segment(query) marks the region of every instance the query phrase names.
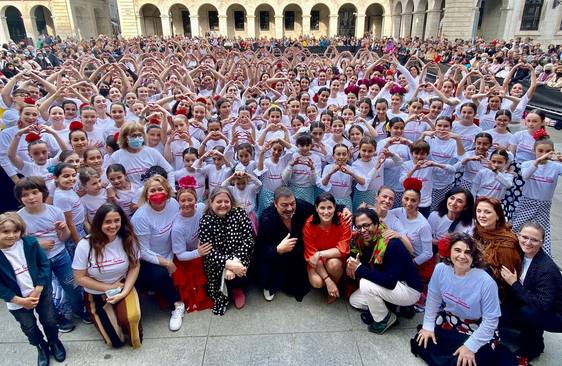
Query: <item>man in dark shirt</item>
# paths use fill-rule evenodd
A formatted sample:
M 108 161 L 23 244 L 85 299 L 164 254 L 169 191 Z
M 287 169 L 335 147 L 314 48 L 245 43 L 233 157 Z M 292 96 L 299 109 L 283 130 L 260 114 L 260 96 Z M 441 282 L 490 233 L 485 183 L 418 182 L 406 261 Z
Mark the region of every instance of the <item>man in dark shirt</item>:
M 359 288 L 349 297 L 350 304 L 357 309 L 366 310 L 361 317 L 364 322 L 368 324 L 369 331 L 379 334 L 383 333 L 396 322 L 396 315 L 388 309 L 386 303 L 401 306 L 410 306 L 416 303 L 420 297 L 423 286 L 417 270 L 411 256 L 399 239 L 384 240 L 385 225 L 381 224 L 375 211 L 369 208 L 360 208 L 355 212 L 354 223 L 359 232 L 353 237 L 351 255 L 347 262 L 347 275 L 359 281 Z

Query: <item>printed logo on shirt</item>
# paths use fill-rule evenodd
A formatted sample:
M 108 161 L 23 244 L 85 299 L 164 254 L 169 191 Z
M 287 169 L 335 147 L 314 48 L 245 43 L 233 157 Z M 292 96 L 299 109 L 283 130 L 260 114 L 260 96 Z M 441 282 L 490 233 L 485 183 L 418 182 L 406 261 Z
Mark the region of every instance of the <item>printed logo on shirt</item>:
M 470 306 L 460 298 L 448 292 L 444 292 L 443 295 L 444 298 L 448 299 L 458 305 L 466 309 L 470 309 Z
M 28 272 L 28 268 L 27 264 L 25 264 L 20 267 L 16 268 L 14 268 L 14 272 L 16 276 L 16 277 Z

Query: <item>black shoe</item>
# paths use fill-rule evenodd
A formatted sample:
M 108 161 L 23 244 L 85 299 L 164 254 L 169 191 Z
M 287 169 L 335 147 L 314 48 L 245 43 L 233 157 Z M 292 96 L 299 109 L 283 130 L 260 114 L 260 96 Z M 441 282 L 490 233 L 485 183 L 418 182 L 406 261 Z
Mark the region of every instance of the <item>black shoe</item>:
M 93 321 L 89 313 L 87 312 L 83 312 L 80 316 L 80 318 L 84 324 L 92 324 L 93 322 Z
M 63 362 L 66 358 L 66 352 L 64 347 L 61 341 L 59 340 L 58 340 L 54 343 L 52 343 L 48 346 L 50 347 L 50 351 L 54 358 L 57 362 Z
M 57 320 L 57 326 L 59 330 L 59 332 L 64 333 L 68 333 L 74 330 L 76 328 L 75 327 L 74 323 L 70 320 L 68 320 L 65 316 L 61 315 L 60 315 Z
M 368 311 L 363 311 L 360 316 L 363 323 L 367 325 L 371 325 L 374 321 L 374 320 L 370 312 Z
M 395 315 L 409 319 L 411 319 L 415 316 L 416 312 L 414 306 L 399 306 L 397 310 L 397 314 Z
M 38 354 L 37 362 L 37 366 L 49 366 L 50 362 L 50 360 L 49 347 L 47 343 L 43 341 L 40 345 L 37 346 Z

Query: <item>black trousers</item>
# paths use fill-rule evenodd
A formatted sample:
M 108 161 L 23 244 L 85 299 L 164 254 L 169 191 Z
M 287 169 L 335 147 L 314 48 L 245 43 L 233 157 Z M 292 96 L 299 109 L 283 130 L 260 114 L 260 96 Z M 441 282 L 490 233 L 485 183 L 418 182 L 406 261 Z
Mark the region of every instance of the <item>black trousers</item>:
M 545 312 L 535 307 L 527 305 L 523 306 L 509 305 L 511 306 L 502 306 L 502 316 L 499 323 L 503 327 L 512 328 L 520 331 L 518 341 L 519 351 L 521 355 L 532 359 L 539 356 L 544 350 L 544 344 L 543 335 L 544 331 L 558 333 L 562 333 L 562 314 L 558 314 L 554 312 Z
M 30 310 L 23 308 L 16 310 L 10 310 L 10 312 L 20 324 L 21 329 L 28 339 L 30 344 L 36 346 L 45 341 L 43 333 L 39 328 L 37 324 L 37 319 L 35 315 L 34 310 L 36 311 L 39 317 L 39 321 L 42 326 L 49 343 L 55 343 L 58 339 L 58 330 L 53 302 L 52 301 L 52 292 L 50 288 L 45 287 L 40 296 L 38 306 L 33 310 Z
M 140 263 L 140 271 L 137 284 L 142 290 L 155 292 L 164 298 L 170 307 L 173 308 L 175 302 L 179 302 L 180 298 L 179 294 L 174 285 L 171 277 L 167 270 L 162 266 L 141 260 Z

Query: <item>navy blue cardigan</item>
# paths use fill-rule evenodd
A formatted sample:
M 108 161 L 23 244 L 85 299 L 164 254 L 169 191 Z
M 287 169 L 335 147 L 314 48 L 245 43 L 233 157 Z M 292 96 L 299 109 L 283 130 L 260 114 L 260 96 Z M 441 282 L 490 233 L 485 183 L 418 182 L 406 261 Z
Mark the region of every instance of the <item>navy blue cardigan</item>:
M 22 237 L 24 252 L 28 267 L 29 273 L 33 282 L 34 286 L 48 286 L 50 282 L 50 274 L 51 270 L 48 258 L 35 237 L 27 236 Z M 22 297 L 21 291 L 16 279 L 15 273 L 10 263 L 2 251 L 0 251 L 0 298 L 9 303 L 16 295 Z

